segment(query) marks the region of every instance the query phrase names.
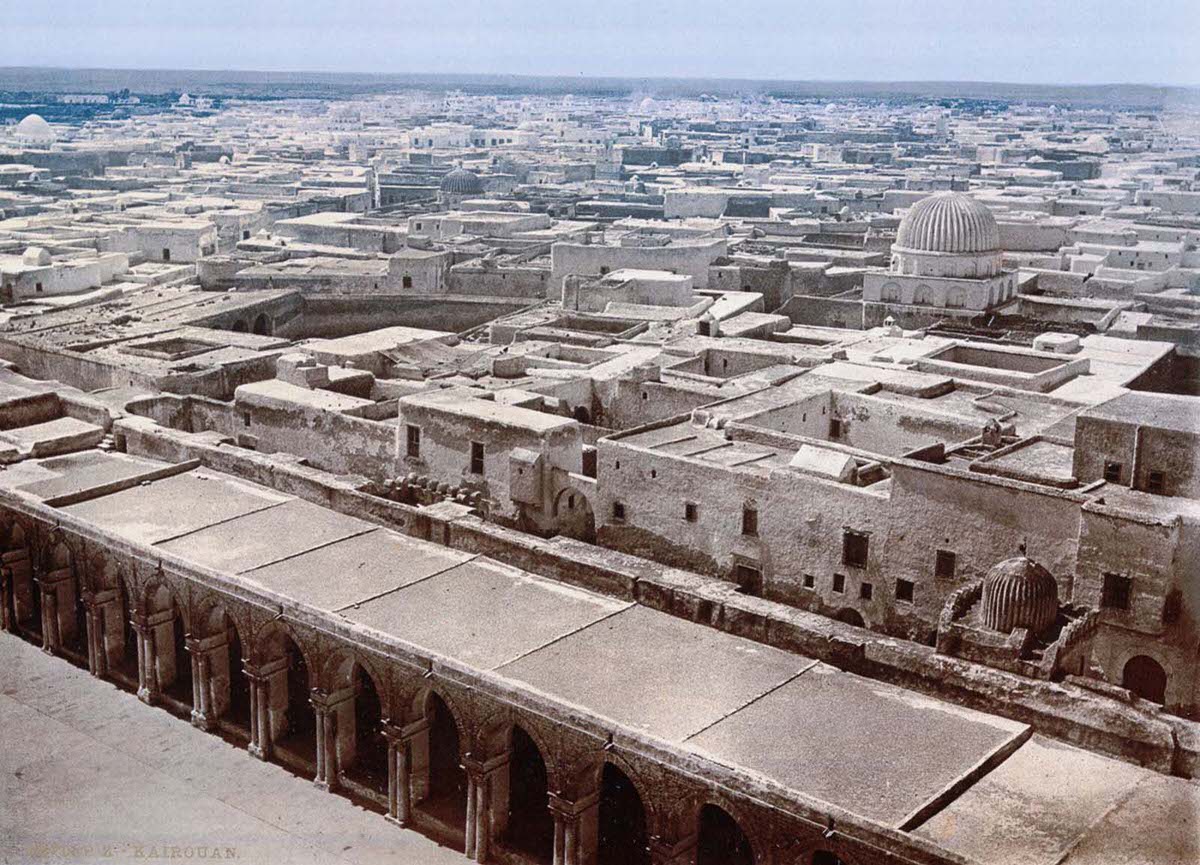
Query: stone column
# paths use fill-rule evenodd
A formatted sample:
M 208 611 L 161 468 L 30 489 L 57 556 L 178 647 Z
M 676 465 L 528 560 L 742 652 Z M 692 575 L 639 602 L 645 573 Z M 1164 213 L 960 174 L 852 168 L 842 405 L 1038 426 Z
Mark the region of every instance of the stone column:
M 0 565 L 0 629 L 9 632 L 15 631 L 15 617 L 13 613 L 13 591 L 12 586 L 13 578 L 11 570 L 7 565 Z
M 271 753 L 271 736 L 270 732 L 268 683 L 266 678 L 259 669 L 248 663 L 243 668 L 250 686 L 250 741 L 247 749 L 251 755 L 261 760 L 268 760 Z
M 41 590 L 42 607 L 41 612 L 43 645 L 42 650 L 46 653 L 52 655 L 58 653 L 61 647 L 61 635 L 59 627 L 57 584 L 45 581 L 39 579 Z
M 108 674 L 108 659 L 105 642 L 105 604 L 91 591 L 84 593 L 86 636 L 89 670 L 93 676 L 102 678 Z
M 185 641 L 185 647 L 189 654 L 192 674 L 193 694 L 193 705 L 191 713 L 191 722 L 200 729 L 209 730 L 214 726 L 216 719 L 212 704 L 211 660 L 209 656 L 210 648 L 205 644 L 210 641 L 189 637 Z
M 507 822 L 509 751 L 482 761 L 467 755 L 462 764 L 468 778 L 465 841 L 466 855 L 475 861 L 483 863 L 489 860 L 492 845 L 498 833 Z
M 599 790 L 573 801 L 568 800 L 554 793 L 549 793 L 549 805 L 554 817 L 554 865 L 593 865 L 596 859 L 598 836 L 598 818 Z
M 158 697 L 159 692 L 156 659 L 156 650 L 154 632 L 144 616 L 135 613 L 131 620 L 131 624 L 136 633 L 138 666 L 138 697 L 143 703 L 154 704 Z
M 388 820 L 402 827 L 406 826 L 412 820 L 415 752 L 417 744 L 427 736 L 429 724 L 427 719 L 423 718 L 402 728 L 385 721 L 382 729 L 388 740 Z
M 354 691 L 350 688 L 333 694 L 314 688 L 310 699 L 314 709 L 316 721 L 316 746 L 317 769 L 314 783 L 320 788 L 331 791 L 336 790 L 339 784 L 341 768 L 341 751 L 338 740 L 342 732 L 353 732 L 342 730 L 341 712 L 347 700 L 352 699 Z

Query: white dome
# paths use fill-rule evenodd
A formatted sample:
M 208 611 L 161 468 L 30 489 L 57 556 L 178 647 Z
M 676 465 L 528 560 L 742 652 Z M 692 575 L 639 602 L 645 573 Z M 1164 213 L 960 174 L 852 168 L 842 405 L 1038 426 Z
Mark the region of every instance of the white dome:
M 921 200 L 911 207 L 898 228 L 895 245 L 905 250 L 962 255 L 994 252 L 1000 249 L 999 229 L 995 218 L 987 207 L 967 195 L 952 192 L 934 195 Z
M 14 136 L 26 140 L 44 142 L 54 141 L 56 136 L 49 124 L 39 114 L 29 114 L 16 125 L 13 132 Z

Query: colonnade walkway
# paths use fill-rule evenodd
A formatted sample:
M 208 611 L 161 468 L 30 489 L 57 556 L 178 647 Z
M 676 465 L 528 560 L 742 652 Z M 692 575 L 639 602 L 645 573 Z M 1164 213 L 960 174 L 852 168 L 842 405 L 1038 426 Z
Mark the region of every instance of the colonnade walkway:
M 310 865 L 315 862 L 354 865 L 452 865 L 466 861 L 463 855 L 413 832 L 399 832 L 375 814 L 342 797 L 331 796 L 275 764 L 247 759 L 244 750 L 140 702 L 136 696 L 44 653 L 24 640 L 0 637 L 0 727 L 4 739 L 0 765 L 0 862 L 122 865 L 139 861 L 228 861 L 282 865 Z

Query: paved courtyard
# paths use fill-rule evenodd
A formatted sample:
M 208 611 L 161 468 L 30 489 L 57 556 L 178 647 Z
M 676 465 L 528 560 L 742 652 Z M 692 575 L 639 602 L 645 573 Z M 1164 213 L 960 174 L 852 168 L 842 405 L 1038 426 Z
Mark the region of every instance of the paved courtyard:
M 163 710 L 143 705 L 133 696 L 8 634 L 0 634 L 0 863 L 106 863 L 225 860 L 276 865 L 311 863 L 352 863 L 356 865 L 445 865 L 466 862 L 464 857 L 413 832 L 404 831 L 342 797 L 328 794 L 272 764 L 261 763 L 219 737 L 202 732 Z

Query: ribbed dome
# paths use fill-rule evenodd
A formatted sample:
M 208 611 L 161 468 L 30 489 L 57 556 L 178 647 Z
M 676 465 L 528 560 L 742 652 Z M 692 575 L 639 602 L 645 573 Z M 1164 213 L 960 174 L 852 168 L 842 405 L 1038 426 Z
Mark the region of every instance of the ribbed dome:
M 56 138 L 55 134 L 49 124 L 39 114 L 30 114 L 21 120 L 13 130 L 13 134 L 22 138 L 40 141 L 51 141 Z
M 956 254 L 967 254 L 993 252 L 1000 249 L 999 229 L 996 221 L 989 209 L 972 198 L 960 193 L 941 193 L 921 200 L 911 207 L 899 225 L 895 245 L 913 251 Z
M 985 578 L 982 592 L 981 615 L 984 626 L 1007 634 L 1018 628 L 1026 628 L 1035 634 L 1040 634 L 1053 624 L 1058 614 L 1058 588 L 1055 579 L 1045 568 L 1023 555 L 999 563 L 992 568 Z
M 452 170 L 442 177 L 440 184 L 440 191 L 458 195 L 469 194 L 477 194 L 483 192 L 483 186 L 479 177 L 472 172 L 460 167 Z

